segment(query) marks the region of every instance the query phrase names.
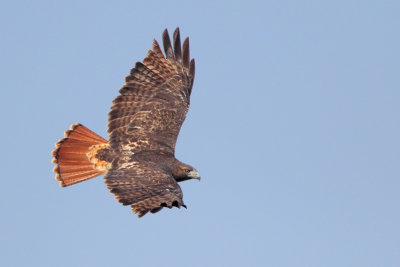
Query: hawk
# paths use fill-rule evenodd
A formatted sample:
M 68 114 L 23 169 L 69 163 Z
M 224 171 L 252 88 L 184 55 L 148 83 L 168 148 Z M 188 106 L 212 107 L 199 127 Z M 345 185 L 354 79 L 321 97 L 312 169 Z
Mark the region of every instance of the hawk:
M 108 188 L 118 201 L 124 205 L 130 205 L 133 212 L 141 217 L 149 212 L 156 213 L 164 207 L 186 207 L 183 201 L 183 193 L 178 183 L 190 179 L 200 179 L 200 175 L 195 168 L 176 159 L 175 154 L 175 147 L 178 135 L 189 108 L 191 93 L 195 75 L 195 59 L 190 60 L 189 43 L 189 38 L 186 38 L 181 46 L 180 33 L 178 28 L 174 31 L 172 44 L 166 28 L 162 35 L 164 54 L 155 38 L 153 45 L 142 62 L 138 62 L 125 79 L 125 83 L 119 91 L 120 95 L 114 99 L 109 116 L 108 133 L 109 137 L 108 141 L 79 123 L 71 126 L 65 133 L 65 137 L 56 143 L 56 148 L 52 153 L 56 178 L 62 187 L 69 186 L 105 174 L 104 180 Z

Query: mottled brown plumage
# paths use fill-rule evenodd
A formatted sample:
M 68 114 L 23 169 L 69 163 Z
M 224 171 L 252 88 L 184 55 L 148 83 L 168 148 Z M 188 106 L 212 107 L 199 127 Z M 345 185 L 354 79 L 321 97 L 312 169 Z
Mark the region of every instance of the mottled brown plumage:
M 66 137 L 58 142 L 53 153 L 54 161 L 57 165 L 55 169 L 57 179 L 65 186 L 89 179 L 106 172 L 105 183 L 110 190 L 123 205 L 130 205 L 134 213 L 138 213 L 139 218 L 149 212 L 154 213 L 165 207 L 186 207 L 183 202 L 183 194 L 177 182 L 195 178 L 199 178 L 198 172 L 192 167 L 177 160 L 174 155 L 176 141 L 190 104 L 190 96 L 194 80 L 195 66 L 194 59 L 190 60 L 189 45 L 189 38 L 185 39 L 181 48 L 179 28 L 174 31 L 172 44 L 167 29 L 162 34 L 165 57 L 156 39 L 153 43 L 153 49 L 149 50 L 143 62 L 138 62 L 127 77 L 118 97 L 114 99 L 109 116 L 108 132 L 109 136 L 109 141 L 102 139 L 85 127 L 79 124 L 72 126 L 71 130 L 66 133 Z M 78 157 L 71 159 L 64 147 L 67 143 L 73 149 L 74 142 L 71 138 L 75 132 L 84 132 L 83 140 L 78 140 L 78 145 L 79 154 L 73 151 Z M 83 163 L 86 176 L 72 176 L 72 181 L 64 170 L 71 170 L 76 173 Z M 84 136 L 94 136 L 94 140 L 86 140 Z M 66 169 L 67 163 L 71 165 Z

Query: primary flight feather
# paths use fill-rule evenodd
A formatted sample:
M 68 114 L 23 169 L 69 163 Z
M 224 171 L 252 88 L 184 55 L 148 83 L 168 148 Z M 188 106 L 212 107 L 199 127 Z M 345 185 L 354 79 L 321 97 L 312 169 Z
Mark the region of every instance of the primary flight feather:
M 109 142 L 80 124 L 72 125 L 70 130 L 66 131 L 65 138 L 57 142 L 56 147 L 52 154 L 54 158 L 56 177 L 62 187 L 78 183 L 105 173 L 105 182 L 111 193 L 124 205 L 130 205 L 134 213 L 141 217 L 149 212 L 156 213 L 164 207 L 185 207 L 182 192 L 178 182 L 193 179 L 200 179 L 199 173 L 191 166 L 183 163 L 175 158 L 175 146 L 178 135 L 189 108 L 191 94 L 195 73 L 195 59 L 190 59 L 189 44 L 189 38 L 185 39 L 181 48 L 180 32 L 178 27 L 174 32 L 172 44 L 167 29 L 162 36 L 165 56 L 157 41 L 153 40 L 153 46 L 142 62 L 138 62 L 125 79 L 125 83 L 119 91 L 120 95 L 114 99 L 109 116 L 108 132 L 109 136 Z

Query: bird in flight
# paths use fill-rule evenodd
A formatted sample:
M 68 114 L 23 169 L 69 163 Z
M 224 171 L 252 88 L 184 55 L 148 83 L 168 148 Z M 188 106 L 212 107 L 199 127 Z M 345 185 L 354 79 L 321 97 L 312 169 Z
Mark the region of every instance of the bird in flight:
M 198 171 L 190 165 L 183 163 L 175 158 L 175 147 L 178 135 L 189 108 L 191 93 L 195 75 L 195 59 L 190 60 L 189 43 L 189 38 L 186 38 L 181 46 L 180 33 L 178 28 L 174 31 L 172 44 L 166 28 L 162 35 L 164 54 L 155 38 L 153 45 L 142 62 L 138 62 L 125 79 L 125 83 L 119 91 L 120 95 L 115 98 L 109 114 L 108 133 L 109 137 L 108 141 L 79 123 L 71 126 L 65 133 L 65 137 L 56 143 L 56 147 L 52 154 L 55 165 L 56 178 L 62 187 L 69 186 L 105 174 L 104 180 L 108 188 L 118 201 L 124 205 L 130 205 L 133 212 L 141 217 L 149 212 L 156 213 L 164 207 L 186 207 L 183 201 L 183 194 L 178 182 L 194 179 L 201 179 Z

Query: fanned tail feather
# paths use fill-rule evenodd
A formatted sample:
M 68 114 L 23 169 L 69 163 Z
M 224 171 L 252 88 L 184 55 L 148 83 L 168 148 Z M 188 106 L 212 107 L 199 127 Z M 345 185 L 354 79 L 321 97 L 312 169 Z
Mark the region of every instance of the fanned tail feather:
M 95 177 L 107 173 L 106 162 L 99 160 L 95 157 L 98 150 L 108 147 L 108 141 L 80 124 L 71 125 L 71 129 L 65 132 L 65 137 L 56 143 L 56 148 L 52 153 L 54 163 L 58 165 L 53 169 L 56 174 L 56 180 L 60 181 L 60 185 L 63 187 L 72 185 Z

